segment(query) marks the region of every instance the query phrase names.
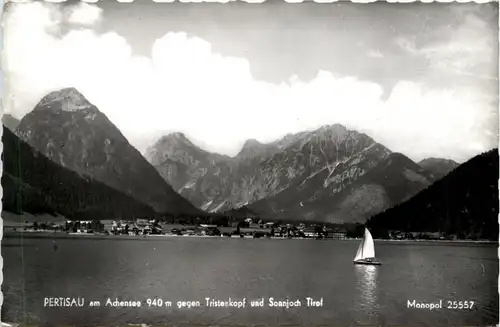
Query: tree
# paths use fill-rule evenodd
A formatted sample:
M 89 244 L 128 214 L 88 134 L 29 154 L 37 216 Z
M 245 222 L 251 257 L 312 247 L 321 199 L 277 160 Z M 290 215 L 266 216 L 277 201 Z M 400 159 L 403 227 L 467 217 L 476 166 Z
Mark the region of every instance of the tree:
M 91 223 L 91 229 L 96 232 L 100 232 L 104 229 L 104 225 L 100 220 L 94 219 Z

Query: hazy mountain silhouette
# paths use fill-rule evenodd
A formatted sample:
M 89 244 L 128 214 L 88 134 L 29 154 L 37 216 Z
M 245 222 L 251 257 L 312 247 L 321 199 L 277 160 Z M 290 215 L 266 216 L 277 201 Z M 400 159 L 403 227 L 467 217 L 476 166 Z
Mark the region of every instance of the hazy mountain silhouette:
M 418 163 L 421 167 L 433 174 L 433 176 L 437 179 L 443 178 L 446 175 L 459 166 L 459 164 L 452 160 L 443 159 L 439 158 L 428 158 L 423 160 Z
M 7 127 L 9 130 L 14 131 L 18 126 L 20 122 L 20 120 L 16 119 L 16 118 L 9 114 L 3 114 L 2 118 L 2 122 L 3 126 Z

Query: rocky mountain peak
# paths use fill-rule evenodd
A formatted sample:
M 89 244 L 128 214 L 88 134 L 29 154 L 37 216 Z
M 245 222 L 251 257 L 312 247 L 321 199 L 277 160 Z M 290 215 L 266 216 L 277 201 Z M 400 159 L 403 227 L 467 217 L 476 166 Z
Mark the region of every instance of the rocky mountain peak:
M 274 142 L 280 149 L 285 148 L 293 144 L 306 144 L 310 142 L 324 141 L 328 141 L 333 139 L 337 141 L 337 142 L 342 141 L 347 137 L 351 138 L 354 136 L 349 134 L 351 131 L 344 126 L 340 124 L 335 124 L 331 125 L 324 125 L 312 131 L 301 132 L 293 134 L 289 133 L 279 140 Z M 363 134 L 355 132 L 361 136 Z
M 192 144 L 192 142 L 186 137 L 184 133 L 180 132 L 174 132 L 164 136 L 160 139 L 160 143 L 176 143 L 180 142 L 186 144 Z
M 77 89 L 73 87 L 69 87 L 56 91 L 54 91 L 45 96 L 38 104 L 35 109 L 38 110 L 44 110 L 63 111 L 72 112 L 92 108 L 93 106 Z
M 325 131 L 341 133 L 346 132 L 348 129 L 344 126 L 340 124 L 336 123 L 338 124 L 326 125 L 325 125 L 319 128 L 318 131 Z
M 347 135 L 349 131 L 345 126 L 338 124 L 335 124 L 331 125 L 325 125 L 319 128 L 313 132 L 313 135 L 322 138 L 326 138 L 326 139 L 334 137 L 342 139 Z
M 236 157 L 242 159 L 258 156 L 263 158 L 271 155 L 275 153 L 280 148 L 276 144 L 270 143 L 272 144 L 265 144 L 261 143 L 255 139 L 248 139 L 244 144 L 240 151 Z
M 163 136 L 145 151 L 145 156 L 149 162 L 157 161 L 158 158 L 180 159 L 180 157 L 184 157 L 185 160 L 187 156 L 192 157 L 202 161 L 206 159 L 210 162 L 224 160 L 222 161 L 230 160 L 231 157 L 213 152 L 210 152 L 193 143 L 186 135 L 181 132 L 174 132 L 167 135 Z
M 249 148 L 258 147 L 262 145 L 262 143 L 261 143 L 255 139 L 248 139 L 244 144 L 242 148 L 245 149 L 245 148 Z
M 87 176 L 122 192 L 152 207 L 158 212 L 199 212 L 186 200 L 173 191 L 170 185 L 163 180 L 159 174 L 131 144 L 114 124 L 79 92 L 73 88 L 67 88 L 49 94 L 41 100 L 34 110 L 24 117 L 16 130 L 17 135 L 35 149 L 59 165 L 76 172 L 82 176 Z
M 306 133 L 308 132 L 300 132 L 298 133 L 289 133 L 280 139 L 272 143 L 279 147 L 277 148 L 283 149 L 290 145 L 294 143 L 302 137 L 308 134 Z
M 246 140 L 237 156 L 245 155 L 248 154 L 253 153 L 259 149 L 266 146 L 255 139 L 249 139 L 247 140 Z

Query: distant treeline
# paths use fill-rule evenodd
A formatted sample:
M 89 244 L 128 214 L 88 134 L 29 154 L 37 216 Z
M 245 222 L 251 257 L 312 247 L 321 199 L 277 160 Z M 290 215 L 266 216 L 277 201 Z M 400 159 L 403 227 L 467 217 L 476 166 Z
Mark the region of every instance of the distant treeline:
M 446 235 L 452 235 L 460 239 L 483 239 L 498 240 L 498 229 L 499 197 L 498 191 L 499 169 L 498 149 L 494 149 L 473 158 L 460 166 L 449 174 L 409 200 L 371 218 L 367 224 L 375 237 L 388 237 L 388 230 L 397 230 L 409 232 L 440 232 Z
M 34 214 L 47 213 L 54 214 L 58 213 L 70 219 L 128 219 L 148 215 L 157 215 L 152 208 L 108 186 L 60 166 L 32 148 L 21 140 L 8 129 L 4 127 L 2 139 L 3 143 L 3 174 L 1 182 L 3 187 L 3 210 L 18 213 L 26 212 Z

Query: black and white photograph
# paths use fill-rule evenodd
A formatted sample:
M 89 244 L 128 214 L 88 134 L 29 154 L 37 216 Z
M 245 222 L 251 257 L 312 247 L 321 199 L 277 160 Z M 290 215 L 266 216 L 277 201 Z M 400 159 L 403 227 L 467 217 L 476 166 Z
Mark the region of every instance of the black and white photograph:
M 223 2 L 85 1 L 26 1 L 3 2 L 1 70 L 2 112 L 2 244 L 3 268 L 1 326 L 494 326 L 499 324 L 498 257 L 499 223 L 499 2 L 365 3 L 268 0 L 257 3 L 235 0 Z

